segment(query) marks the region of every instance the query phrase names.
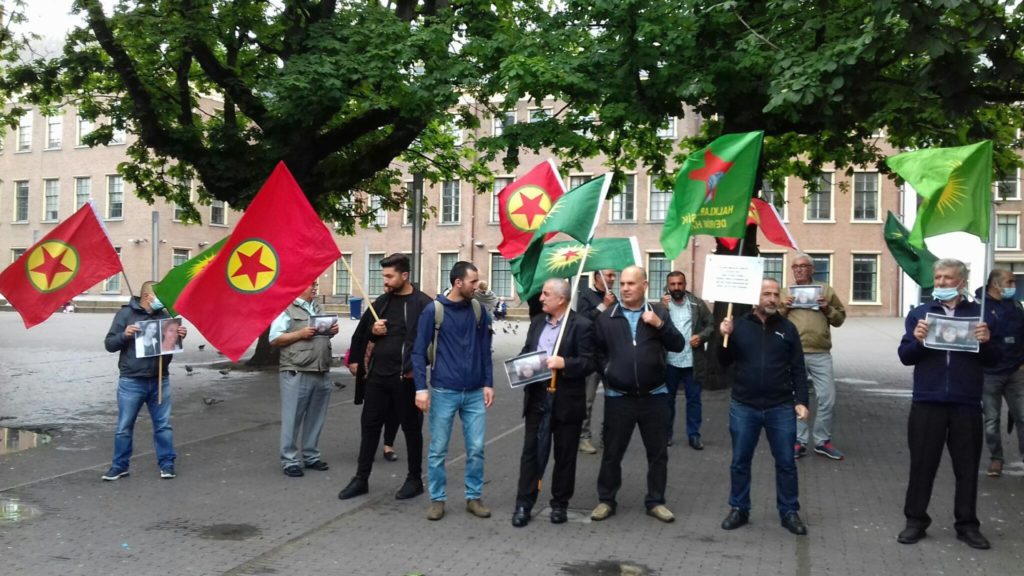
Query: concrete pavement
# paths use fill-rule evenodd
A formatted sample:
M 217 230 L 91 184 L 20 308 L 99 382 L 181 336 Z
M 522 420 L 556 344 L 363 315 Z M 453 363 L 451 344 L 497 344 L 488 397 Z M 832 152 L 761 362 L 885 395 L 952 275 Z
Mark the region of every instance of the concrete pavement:
M 458 426 L 450 448 L 448 514 L 441 522 L 426 521 L 427 496 L 400 502 L 392 499 L 404 476 L 406 453 L 399 433 L 399 462 L 376 461 L 368 495 L 343 502 L 335 497 L 355 470 L 360 408 L 352 405 L 352 382 L 346 371 L 334 371 L 346 388 L 336 388 L 321 448 L 332 469 L 293 480 L 282 475 L 276 457 L 279 415 L 276 374 L 235 370 L 224 377 L 208 365 L 219 360 L 210 348 L 198 352 L 199 334 L 186 339 L 187 351 L 172 364 L 173 413 L 179 477 L 160 481 L 153 455 L 148 416 L 140 414 L 131 476 L 116 482 L 100 482 L 112 449 L 116 355 L 104 353 L 101 341 L 111 318 L 98 315 L 63 315 L 27 332 L 13 314 L 0 312 L 0 418 L 0 426 L 45 428 L 54 436 L 47 445 L 0 456 L 0 570 L 4 574 L 342 574 L 346 575 L 617 574 L 1017 574 L 1024 565 L 1021 530 L 1024 519 L 1024 467 L 1018 459 L 1002 479 L 980 478 L 979 515 L 994 549 L 976 552 L 955 539 L 952 523 L 952 473 L 947 460 L 940 469 L 930 511 L 935 521 L 927 539 L 912 547 L 896 544 L 908 467 L 904 427 L 909 406 L 910 369 L 899 365 L 895 351 L 903 326 L 899 319 L 851 319 L 834 333 L 838 395 L 835 443 L 848 457 L 839 463 L 813 454 L 799 462 L 802 513 L 811 533 L 796 538 L 779 526 L 774 504 L 773 467 L 764 441 L 755 460 L 751 525 L 729 533 L 717 527 L 727 511 L 729 448 L 727 424 L 728 391 L 704 392 L 704 452 L 695 452 L 680 442 L 670 449 L 668 503 L 678 521 L 665 525 L 643 513 L 645 463 L 638 436 L 626 456 L 618 514 L 603 523 L 590 523 L 589 511 L 595 504 L 599 456 L 580 455 L 571 522 L 552 526 L 542 512 L 523 530 L 510 526 L 522 438 L 521 397 L 498 378 L 496 406 L 488 413 L 485 500 L 495 514 L 486 520 L 469 516 L 461 502 L 462 446 Z M 497 331 L 495 359 L 514 356 L 526 335 L 524 322 L 516 335 Z M 354 323 L 345 320 L 335 353 L 344 351 Z M 1007 438 L 1007 456 L 1017 457 L 1017 447 Z M 195 365 L 194 376 L 186 376 L 184 364 Z M 203 398 L 224 400 L 207 406 Z

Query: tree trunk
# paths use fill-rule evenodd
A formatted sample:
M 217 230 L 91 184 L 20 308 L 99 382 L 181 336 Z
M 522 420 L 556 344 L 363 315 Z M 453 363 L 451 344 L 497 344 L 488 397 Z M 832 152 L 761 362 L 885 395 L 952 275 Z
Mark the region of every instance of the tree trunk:
M 256 348 L 252 357 L 246 362 L 247 366 L 255 368 L 266 368 L 280 365 L 280 350 L 270 345 L 269 340 L 269 327 L 259 337 Z

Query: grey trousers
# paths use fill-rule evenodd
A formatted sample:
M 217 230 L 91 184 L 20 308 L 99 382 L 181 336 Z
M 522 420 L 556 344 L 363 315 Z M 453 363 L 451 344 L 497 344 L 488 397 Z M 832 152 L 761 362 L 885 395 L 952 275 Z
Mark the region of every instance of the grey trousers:
M 585 382 L 586 406 L 586 414 L 581 429 L 580 438 L 588 440 L 592 438 L 591 423 L 592 408 L 596 398 L 596 394 L 598 386 L 601 380 L 601 376 L 597 371 L 587 376 Z
M 321 459 L 318 443 L 324 425 L 331 392 L 331 384 L 328 372 L 308 372 L 280 371 L 281 407 L 280 456 L 282 468 L 304 464 L 312 464 Z
M 836 393 L 832 358 L 830 353 L 807 353 L 805 357 L 806 369 L 813 383 L 816 401 L 816 408 L 813 412 L 813 446 L 818 446 L 832 439 L 832 428 L 833 416 Z M 797 420 L 797 441 L 802 444 L 809 444 L 811 434 L 809 423 Z
M 1015 430 L 1018 441 L 1019 454 L 1024 458 L 1024 371 L 1017 370 L 1011 373 L 995 375 L 986 374 L 984 378 L 983 399 L 983 411 L 985 439 L 992 460 L 1004 460 L 1003 452 L 1001 424 L 1002 401 L 1005 396 L 1009 416 L 1015 420 Z

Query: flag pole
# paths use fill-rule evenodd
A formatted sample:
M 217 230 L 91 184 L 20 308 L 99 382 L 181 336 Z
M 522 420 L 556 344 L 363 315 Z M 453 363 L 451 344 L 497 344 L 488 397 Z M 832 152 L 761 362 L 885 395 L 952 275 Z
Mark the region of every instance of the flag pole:
M 742 255 L 743 250 L 746 236 L 745 232 L 743 237 L 741 237 L 739 245 L 737 254 L 738 256 Z M 727 308 L 726 319 L 731 320 L 732 316 L 733 307 L 733 303 L 729 301 Z M 723 338 L 723 348 L 728 348 L 729 336 L 727 333 Z
M 355 274 L 345 258 L 342 254 L 341 259 L 350 276 L 356 284 L 357 288 L 367 303 L 367 307 L 373 316 L 375 321 L 379 321 L 380 319 L 369 298 Z
M 135 294 L 132 288 L 131 287 L 129 280 L 126 273 L 122 267 L 121 273 L 124 278 L 127 289 L 128 287 L 129 297 L 130 297 L 134 295 Z

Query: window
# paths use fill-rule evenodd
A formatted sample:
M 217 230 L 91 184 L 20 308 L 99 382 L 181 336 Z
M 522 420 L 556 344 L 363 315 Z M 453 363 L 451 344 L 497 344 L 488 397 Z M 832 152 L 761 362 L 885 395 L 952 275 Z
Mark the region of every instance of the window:
M 764 259 L 764 277 L 775 279 L 781 286 L 785 284 L 784 263 L 784 254 L 780 253 L 766 253 L 762 252 L 760 256 Z
M 377 196 L 370 196 L 370 209 L 375 212 L 375 218 L 373 222 L 374 225 L 382 228 L 387 227 L 388 217 L 388 213 L 381 208 L 381 199 Z
M 351 294 L 351 277 L 345 264 L 340 258 L 335 265 L 335 278 L 333 294 L 347 299 Z M 351 253 L 341 255 L 347 262 L 351 262 Z
M 807 254 L 812 258 L 814 266 L 814 274 L 811 282 L 829 284 L 831 264 L 831 254 Z
M 498 195 L 502 190 L 513 182 L 515 178 L 507 177 L 499 177 L 494 180 L 493 192 L 491 200 L 491 210 L 489 223 L 494 224 L 501 222 L 499 212 L 500 208 Z
M 491 253 L 491 276 L 490 289 L 498 296 L 508 298 L 512 298 L 512 275 L 510 265 L 508 261 L 498 253 Z
M 855 173 L 853 178 L 854 188 L 854 204 L 853 217 L 854 221 L 878 221 L 879 216 L 878 211 L 879 198 L 878 179 L 878 173 Z
M 463 134 L 462 129 L 458 126 L 457 122 L 453 119 L 447 124 L 445 129 L 448 134 L 453 138 L 455 146 L 461 146 L 463 143 Z
M 190 201 L 192 197 L 192 179 L 189 177 L 184 177 L 180 183 L 181 187 L 188 190 L 188 197 Z M 175 204 L 173 217 L 173 221 L 182 221 L 185 214 L 183 206 Z
M 577 188 L 592 179 L 592 175 L 575 175 L 569 177 L 569 190 Z
M 611 216 L 610 221 L 615 222 L 632 222 L 635 218 L 635 175 L 626 175 L 624 184 L 620 194 L 613 197 L 611 205 Z
M 824 173 L 818 177 L 815 183 L 815 190 L 810 194 L 809 202 L 806 207 L 806 221 L 828 221 L 832 219 L 832 212 L 831 208 L 832 200 L 832 173 Z
M 120 276 L 120 271 L 104 281 L 101 289 L 103 293 L 120 293 L 121 289 Z M 119 258 L 121 254 L 121 247 L 115 247 L 115 250 Z
M 1013 172 L 1011 177 L 1003 180 L 995 181 L 994 186 L 997 200 L 1020 200 L 1019 173 L 1019 169 Z
M 509 111 L 505 111 L 502 115 L 496 116 L 493 120 L 493 135 L 497 137 L 503 135 L 505 129 L 515 124 L 517 119 L 516 112 L 514 109 Z
M 379 262 L 385 257 L 385 253 L 368 253 L 367 282 L 367 289 L 369 297 L 375 297 L 383 293 L 384 289 L 382 273 L 382 269 Z
M 211 225 L 226 225 L 226 206 L 224 201 L 220 200 L 212 200 L 211 206 L 210 221 Z
M 664 253 L 649 253 L 647 267 L 648 277 L 648 293 L 647 298 L 650 300 L 659 300 L 665 290 L 667 283 L 667 277 L 671 269 L 672 262 L 666 259 Z
M 178 248 L 174 248 L 172 252 L 172 267 L 176 267 L 181 265 L 187 262 L 191 258 L 189 249 Z
M 439 268 L 437 294 L 441 294 L 451 286 L 450 277 L 450 273 L 455 264 L 459 259 L 459 253 L 439 253 Z
M 997 214 L 996 233 L 996 249 L 1009 249 L 1016 250 L 1019 246 L 1019 214 Z
M 415 198 L 414 197 L 415 194 L 414 181 L 408 180 L 403 183 L 407 196 L 404 210 L 403 208 L 402 226 L 413 226 L 413 211 Z
M 781 200 L 781 208 L 775 203 L 775 199 L 777 192 L 768 180 L 762 180 L 762 191 L 763 197 L 770 203 L 776 206 L 780 219 L 784 222 L 788 222 L 788 204 L 785 197 L 785 187 L 784 187 Z
M 672 191 L 663 191 L 657 188 L 655 178 L 651 176 L 650 181 L 649 216 L 649 220 L 653 222 L 662 222 L 665 220 L 672 196 Z
M 29 111 L 20 117 L 17 133 L 17 141 L 16 152 L 31 151 L 33 112 Z
M 548 119 L 551 115 L 551 108 L 535 108 L 529 110 L 529 116 L 528 121 L 531 123 L 540 122 Z
M 458 180 L 447 180 L 442 183 L 441 204 L 441 224 L 458 224 L 460 220 L 460 183 Z
M 657 129 L 657 135 L 659 138 L 670 139 L 676 139 L 676 118 L 670 117 Z
M 12 256 L 11 261 L 12 263 L 16 261 L 26 252 L 26 248 L 12 248 L 11 253 Z
M 93 130 L 93 122 L 80 116 L 77 119 L 77 129 L 76 146 L 86 146 L 85 139 Z
M 62 144 L 63 122 L 63 115 L 57 115 L 55 116 L 47 117 L 46 122 L 47 126 L 46 135 L 46 149 L 50 150 L 55 149 L 60 149 Z
M 113 127 L 111 140 L 109 141 L 108 145 L 122 145 L 126 143 L 126 132 L 124 129 Z
M 14 183 L 15 189 L 14 222 L 28 222 L 29 184 L 27 181 L 17 181 Z
M 86 204 L 91 198 L 91 178 L 87 177 L 77 177 L 75 180 L 75 199 L 76 211 Z
M 119 175 L 109 175 L 107 178 L 107 219 L 119 219 L 123 218 L 124 189 L 123 178 Z
M 55 179 L 46 179 L 43 181 L 44 187 L 44 208 L 43 221 L 55 221 L 59 220 L 59 180 Z
M 878 288 L 878 255 L 870 254 L 854 254 L 853 259 L 852 302 L 858 302 L 873 303 L 877 302 Z

